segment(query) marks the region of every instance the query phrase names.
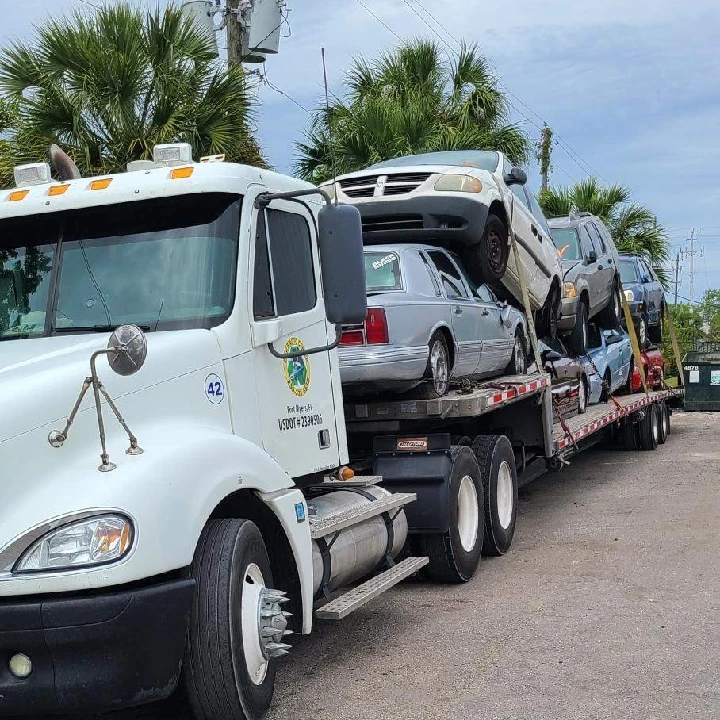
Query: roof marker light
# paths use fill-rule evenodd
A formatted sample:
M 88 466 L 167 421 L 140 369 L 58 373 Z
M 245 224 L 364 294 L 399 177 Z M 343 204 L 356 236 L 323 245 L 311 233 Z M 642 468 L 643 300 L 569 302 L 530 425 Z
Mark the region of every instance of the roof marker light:
M 57 185 L 51 186 L 48 190 L 48 196 L 60 196 L 64 194 L 71 186 L 67 184 L 62 185 Z
M 172 170 L 170 175 L 171 179 L 186 179 L 192 176 L 194 169 L 193 167 L 183 167 L 181 168 L 177 168 Z
M 106 189 L 110 186 L 112 182 L 112 178 L 104 178 L 95 180 L 90 183 L 89 190 L 102 190 Z
M 30 192 L 29 190 L 18 190 L 10 193 L 7 199 L 10 201 L 15 202 L 24 200 Z

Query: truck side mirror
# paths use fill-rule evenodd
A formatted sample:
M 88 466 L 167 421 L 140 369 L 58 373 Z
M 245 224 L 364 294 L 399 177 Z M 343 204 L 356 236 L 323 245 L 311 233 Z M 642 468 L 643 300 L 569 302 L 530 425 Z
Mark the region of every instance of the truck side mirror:
M 321 208 L 318 215 L 318 241 L 325 301 L 326 315 L 329 322 L 335 324 L 358 324 L 364 322 L 367 314 L 367 303 L 361 217 L 357 208 L 349 205 L 328 204 Z

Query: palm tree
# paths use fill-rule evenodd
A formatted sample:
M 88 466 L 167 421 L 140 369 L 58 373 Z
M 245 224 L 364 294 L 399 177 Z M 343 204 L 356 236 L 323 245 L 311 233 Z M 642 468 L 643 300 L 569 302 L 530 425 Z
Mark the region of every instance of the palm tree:
M 656 217 L 648 208 L 631 202 L 631 196 L 628 189 L 618 185 L 602 187 L 593 177 L 570 187 L 552 188 L 540 193 L 538 200 L 547 218 L 567 216 L 573 212 L 588 212 L 599 217 L 609 229 L 619 251 L 643 255 L 650 261 L 663 282 L 667 281 L 667 274 L 662 266 L 669 258 L 669 242 L 666 234 Z
M 231 160 L 263 165 L 264 161 L 251 127 L 252 105 L 246 79 L 241 67 L 222 68 L 204 31 L 192 23 L 179 8 L 171 7 L 149 13 L 127 3 L 104 7 L 89 14 L 77 11 L 72 16 L 46 22 L 31 43 L 16 42 L 0 54 L 0 85 L 17 109 L 8 140 L 13 163 L 0 162 L 7 184 L 8 165 L 45 159 L 51 142 L 64 147 L 85 175 L 122 171 L 129 161 L 150 158 L 154 144 L 165 142 L 189 142 L 197 156 L 224 153 Z
M 371 62 L 361 58 L 355 59 L 346 79 L 347 100 L 338 99 L 315 113 L 303 143 L 298 143 L 297 173 L 302 177 L 316 183 L 329 179 L 333 174 L 353 171 L 382 160 L 419 152 L 460 149 L 493 149 L 503 151 L 515 164 L 528 160 L 529 140 L 518 127 L 508 123 L 507 103 L 488 67 L 488 63 L 475 46 L 462 46 L 458 59 L 451 61 L 445 60 L 438 45 L 429 41 L 419 40 L 405 45 Z

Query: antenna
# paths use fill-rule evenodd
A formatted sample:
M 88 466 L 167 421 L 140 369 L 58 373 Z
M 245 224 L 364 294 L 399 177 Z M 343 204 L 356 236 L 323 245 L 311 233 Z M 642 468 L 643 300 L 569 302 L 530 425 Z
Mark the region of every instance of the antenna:
M 338 203 L 337 194 L 335 186 L 337 176 L 337 172 L 333 128 L 330 113 L 328 91 L 328 85 L 326 67 L 325 48 L 321 47 L 321 53 L 323 68 L 323 76 L 325 96 L 326 115 L 328 126 L 328 133 L 330 144 L 330 156 L 332 168 L 333 180 L 333 190 L 336 206 Z

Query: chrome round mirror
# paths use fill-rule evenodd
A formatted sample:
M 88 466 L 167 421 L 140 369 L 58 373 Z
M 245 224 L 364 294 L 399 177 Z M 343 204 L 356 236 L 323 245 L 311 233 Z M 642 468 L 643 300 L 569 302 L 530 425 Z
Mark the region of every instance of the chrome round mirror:
M 140 370 L 144 364 L 147 354 L 147 338 L 141 329 L 134 325 L 122 325 L 117 328 L 110 337 L 108 344 L 108 361 L 112 370 L 122 376 L 131 376 Z

